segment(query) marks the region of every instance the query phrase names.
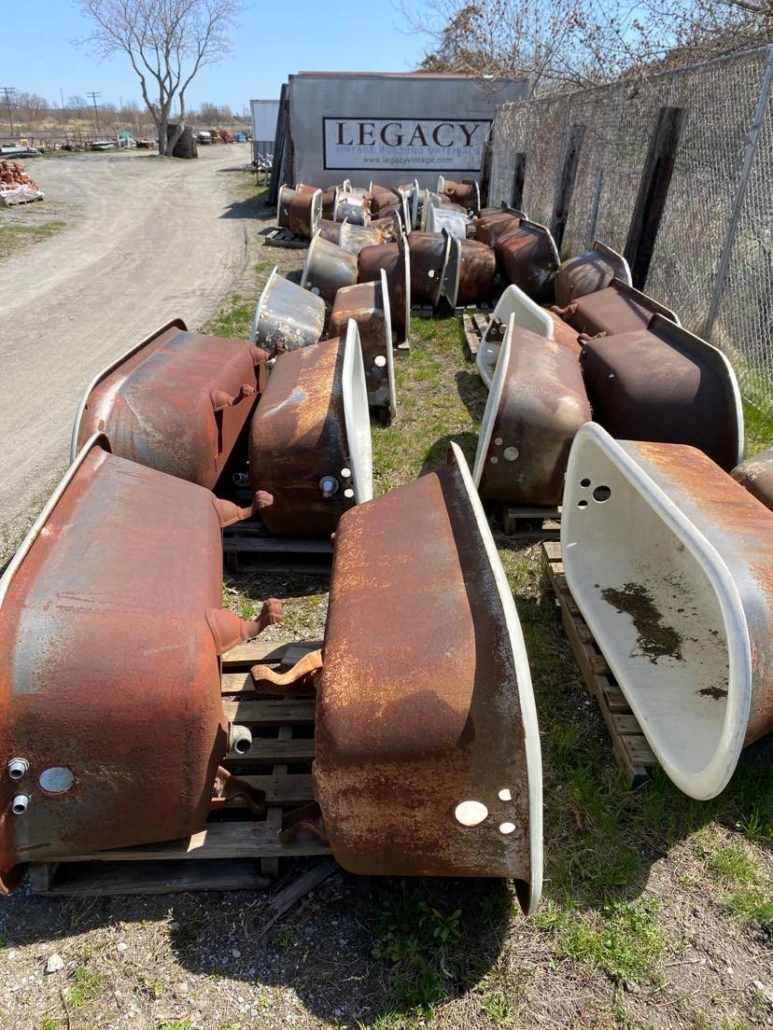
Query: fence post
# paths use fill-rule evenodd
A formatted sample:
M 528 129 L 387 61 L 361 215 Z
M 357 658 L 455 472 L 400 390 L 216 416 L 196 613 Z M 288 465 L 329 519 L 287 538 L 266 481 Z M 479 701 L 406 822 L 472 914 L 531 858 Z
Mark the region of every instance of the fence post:
M 587 246 L 589 250 L 596 238 L 596 230 L 599 213 L 601 196 L 603 189 L 605 174 L 603 166 L 598 172 L 595 185 L 589 222 Z
M 680 137 L 686 114 L 685 108 L 663 106 L 659 111 L 655 130 L 652 137 L 645 162 L 624 253 L 631 269 L 633 286 L 642 290 L 646 282 L 671 181 Z
M 523 152 L 518 152 L 515 156 L 515 162 L 513 172 L 513 176 L 511 198 L 511 206 L 517 209 L 521 209 L 523 205 L 523 195 L 525 183 L 526 165 L 527 155 Z
M 767 47 L 767 59 L 754 116 L 747 135 L 743 162 L 730 217 L 730 222 L 721 253 L 709 308 L 703 328 L 703 335 L 706 340 L 710 340 L 716 321 L 738 231 L 741 213 L 755 156 L 757 151 L 773 82 L 773 44 Z
M 569 128 L 565 145 L 561 170 L 557 182 L 550 228 L 557 247 L 560 251 L 567 222 L 576 179 L 578 163 L 585 129 L 584 125 L 573 124 Z

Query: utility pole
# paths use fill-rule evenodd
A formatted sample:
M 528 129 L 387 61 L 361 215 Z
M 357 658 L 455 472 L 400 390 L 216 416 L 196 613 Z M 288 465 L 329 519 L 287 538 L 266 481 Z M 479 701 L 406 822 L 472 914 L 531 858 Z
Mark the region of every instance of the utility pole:
M 97 98 L 101 96 L 101 92 L 87 92 L 87 96 L 92 99 L 95 113 L 95 120 L 97 134 L 98 138 L 101 134 L 99 122 L 97 102 Z
M 10 126 L 10 132 L 13 137 L 15 129 L 14 128 L 12 108 L 12 102 L 16 92 L 15 88 L 14 87 L 0 87 L 0 89 L 4 92 Z

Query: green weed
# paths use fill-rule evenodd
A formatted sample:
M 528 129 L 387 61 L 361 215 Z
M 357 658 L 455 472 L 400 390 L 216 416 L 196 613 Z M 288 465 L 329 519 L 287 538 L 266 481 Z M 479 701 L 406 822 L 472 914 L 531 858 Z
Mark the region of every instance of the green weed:
M 374 957 L 391 966 L 390 989 L 393 1000 L 401 1010 L 415 1010 L 429 1017 L 446 994 L 447 971 L 443 966 L 451 945 L 461 938 L 461 909 L 446 913 L 430 904 L 420 896 L 418 885 L 407 884 L 400 890 L 387 891 L 383 894 L 381 912 L 375 929 L 376 943 L 373 949 Z
M 512 1020 L 513 1014 L 513 1009 L 511 1004 L 506 995 L 500 991 L 484 996 L 481 1005 L 482 1010 L 485 1016 L 493 1022 L 500 1024 L 508 1023 Z
M 81 1007 L 87 1003 L 96 999 L 100 996 L 102 989 L 102 977 L 98 974 L 91 971 L 84 965 L 80 965 L 75 970 L 73 974 L 74 983 L 69 992 L 69 1003 L 73 1009 Z
M 39 1023 L 36 1030 L 61 1030 L 64 1021 L 46 1015 Z
M 535 926 L 554 935 L 558 954 L 604 972 L 617 981 L 639 981 L 653 978 L 656 974 L 658 963 L 666 950 L 665 933 L 657 918 L 658 904 L 640 899 L 633 902 L 615 902 L 605 906 L 597 913 L 584 914 L 549 903 L 534 917 Z
M 739 841 L 732 841 L 717 845 L 711 848 L 706 860 L 707 871 L 716 879 L 734 884 L 750 885 L 757 881 L 759 873 L 759 864 L 746 845 Z

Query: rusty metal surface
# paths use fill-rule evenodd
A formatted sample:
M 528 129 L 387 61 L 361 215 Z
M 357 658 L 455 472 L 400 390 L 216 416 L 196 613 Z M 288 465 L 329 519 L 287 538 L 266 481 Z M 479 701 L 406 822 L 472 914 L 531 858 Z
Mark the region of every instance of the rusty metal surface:
M 578 357 L 581 352 L 582 347 L 578 339 L 578 332 L 553 311 L 547 310 L 553 325 L 553 338 L 571 349 Z
M 476 220 L 475 224 L 477 240 L 487 245 L 493 249 L 499 236 L 507 233 L 517 228 L 520 224 L 521 218 L 508 211 L 498 209 L 494 212 L 482 214 Z
M 357 280 L 358 259 L 356 255 L 325 239 L 318 231 L 313 238 L 308 251 L 300 286 L 321 297 L 332 306 L 339 288 L 355 284 Z
M 477 181 L 469 180 L 459 182 L 444 180 L 441 188 L 439 183 L 440 192 L 452 202 L 458 206 L 464 211 L 474 215 L 478 214 L 480 210 L 480 190 Z
M 654 314 L 660 314 L 679 325 L 678 318 L 674 313 L 647 295 L 617 279 L 613 279 L 608 287 L 580 298 L 564 309 L 556 309 L 556 313 L 580 333 L 590 336 L 601 334 L 617 335 L 646 328 Z
M 373 218 L 390 217 L 395 213 L 399 213 L 402 209 L 402 199 L 396 190 L 370 183 L 369 193 L 372 199 L 371 206 L 371 210 Z
M 594 339 L 584 345 L 580 361 L 595 420 L 615 438 L 690 445 L 700 449 L 728 472 L 734 467 L 743 451 L 743 416 L 739 389 L 730 365 L 719 351 L 661 316 L 654 316 L 650 329 Z
M 625 551 L 641 587 L 653 586 L 657 633 L 651 638 L 639 669 L 658 677 L 677 694 L 689 688 L 689 696 L 683 703 L 694 707 L 692 717 L 671 718 L 667 731 L 682 738 L 677 747 L 671 746 L 671 776 L 681 754 L 689 754 L 695 729 L 708 718 L 721 720 L 716 753 L 707 765 L 693 759 L 679 786 L 694 797 L 714 797 L 730 779 L 742 745 L 747 746 L 773 729 L 773 514 L 702 452 L 684 445 L 614 441 L 598 427 L 592 426 L 570 462 L 561 528 L 567 578 L 578 576 L 581 548 L 587 548 L 588 506 L 593 507 L 592 491 L 601 480 L 609 493 L 601 505 L 600 518 L 624 518 L 626 530 L 614 542 L 601 537 L 601 547 Z M 595 459 L 586 445 L 592 440 L 599 451 L 615 464 L 604 464 L 604 479 L 581 479 Z M 637 694 L 634 669 L 629 676 L 614 670 L 630 701 Z M 582 610 L 602 649 L 610 628 L 592 624 L 590 611 Z M 658 560 L 665 538 L 674 535 L 666 554 L 667 575 L 664 582 Z M 641 724 L 657 754 L 661 743 Z M 607 586 L 596 570 L 591 574 L 599 589 Z M 587 484 L 585 511 L 577 499 Z M 663 529 L 656 540 L 651 526 L 653 521 Z M 662 588 L 655 595 L 652 567 Z M 575 599 L 580 604 L 580 591 L 570 582 Z M 566 544 L 571 544 L 573 558 L 568 562 Z M 636 506 L 628 499 L 634 491 L 638 498 Z
M 366 226 L 358 225 L 345 221 L 340 225 L 339 244 L 345 250 L 358 255 L 365 246 L 379 246 L 388 241 L 384 226 L 384 223 L 376 224 L 372 222 Z M 394 228 L 391 219 L 387 224 L 390 228 Z
M 451 248 L 451 240 L 448 234 L 414 231 L 407 236 L 408 247 L 410 251 L 411 297 L 413 303 L 426 304 L 436 307 L 440 300 L 445 272 Z
M 365 226 L 369 224 L 371 216 L 369 195 L 341 189 L 337 192 L 333 210 L 333 220 L 342 222 L 348 220 L 350 224 L 356 224 Z
M 505 876 L 532 882 L 533 893 L 526 905 L 537 903 L 541 873 L 539 759 L 527 761 L 526 746 L 538 745 L 528 668 L 520 630 L 501 566 L 460 451 L 456 447 L 448 465 L 347 514 L 341 520 L 336 538 L 321 687 L 316 710 L 317 755 L 313 770 L 315 790 L 335 857 L 347 870 L 368 875 Z M 486 806 L 485 817 L 476 825 L 465 825 L 456 814 L 464 801 Z M 510 604 L 510 621 L 505 613 L 501 582 Z M 384 612 L 389 611 L 390 631 L 385 633 Z
M 399 340 L 407 339 L 410 328 L 410 308 L 412 300 L 411 256 L 405 235 L 401 234 L 396 242 L 379 246 L 363 248 L 358 257 L 358 283 L 379 281 L 382 268 L 386 271 L 389 291 L 392 327 Z
M 401 198 L 395 196 L 389 204 L 384 204 L 379 210 L 377 217 L 371 216 L 371 225 L 376 220 L 381 221 L 387 218 L 391 218 L 396 217 L 401 219 L 402 226 L 402 216 L 404 212 L 404 204 Z
M 443 291 L 451 306 L 474 304 L 489 298 L 492 292 L 496 270 L 496 263 L 494 253 L 491 248 L 475 240 L 461 239 L 452 242 L 449 258 L 443 283 Z
M 311 239 L 316 231 L 318 223 L 322 213 L 322 190 L 310 191 L 296 191 L 294 195 L 290 200 L 288 207 L 288 227 L 294 234 Z
M 773 448 L 769 448 L 743 462 L 731 471 L 732 477 L 757 499 L 769 509 L 773 511 Z
M 212 489 L 235 450 L 246 447 L 246 427 L 257 400 L 261 367 L 264 371 L 267 354 L 247 342 L 189 333 L 174 323 L 156 333 L 86 389 L 73 432 L 72 457 L 96 431 L 108 435 L 113 452 L 138 463 Z
M 340 245 L 340 235 L 342 224 L 326 217 L 320 218 L 317 224 L 317 230 L 323 239 L 335 244 Z
M 326 219 L 333 220 L 333 216 L 334 212 L 337 193 L 340 186 L 335 185 L 324 189 L 322 199 L 322 217 Z
M 368 399 L 370 407 L 387 408 L 393 415 L 395 406 L 391 321 L 388 290 L 384 272 L 382 272 L 382 281 L 359 284 L 339 290 L 331 314 L 329 330 L 331 336 L 344 336 L 350 319 L 357 324 L 361 342 Z
M 269 350 L 291 350 L 318 342 L 323 333 L 325 320 L 325 304 L 323 299 L 280 275 L 275 265 L 259 299 L 250 335 L 250 341 Z
M 402 220 L 393 214 L 387 217 L 372 219 L 370 225 L 370 229 L 378 229 L 381 233 L 383 238 L 383 242 L 397 242 L 403 234 L 403 225 Z
M 4 889 L 13 887 L 20 863 L 183 837 L 202 829 L 210 807 L 217 770 L 227 750 L 227 723 L 222 708 L 218 647 L 211 626 L 220 610 L 222 583 L 221 522 L 211 492 L 108 453 L 105 438 L 95 438 L 79 455 L 0 582 L 0 685 L 3 761 L 19 756 L 29 765 L 17 781 L 3 768 L 1 789 L 0 872 Z M 30 799 L 23 815 L 11 814 L 12 799 L 21 793 Z
M 290 209 L 290 205 L 297 192 L 294 188 L 288 185 L 284 184 L 279 189 L 277 204 L 277 226 L 281 228 L 289 228 Z
M 560 259 L 553 239 L 548 229 L 538 224 L 522 219 L 517 227 L 498 236 L 494 245 L 498 267 L 506 283 L 518 285 L 526 294 L 539 303 L 551 303 L 553 298 L 553 279 L 560 266 Z
M 333 533 L 342 513 L 356 504 L 353 481 L 353 457 L 346 425 L 343 382 L 344 348 L 343 338 L 336 338 L 282 355 L 277 359 L 266 388 L 253 418 L 250 433 L 250 486 L 253 491 L 263 491 L 271 496 L 271 502 L 259 512 L 268 529 L 277 536 L 326 537 Z M 328 476 L 334 489 L 327 497 L 324 484 Z
M 631 286 L 631 276 L 628 264 L 624 257 L 598 241 L 594 241 L 590 251 L 564 262 L 555 278 L 555 302 L 560 307 L 565 307 L 581 297 L 609 286 L 613 279 L 617 278 Z
M 573 439 L 580 427 L 593 417 L 576 352 L 556 340 L 548 340 L 511 322 L 506 333 L 481 425 L 474 475 L 481 498 L 489 502 L 553 507 L 561 502 L 565 471 Z

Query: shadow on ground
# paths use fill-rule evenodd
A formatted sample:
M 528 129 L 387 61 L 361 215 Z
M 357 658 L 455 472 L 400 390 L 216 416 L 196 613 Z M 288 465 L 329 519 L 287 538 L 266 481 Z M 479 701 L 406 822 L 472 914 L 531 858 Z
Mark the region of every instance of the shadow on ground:
M 473 990 L 496 962 L 512 924 L 514 893 L 503 880 L 369 880 L 338 873 L 268 930 L 267 895 L 243 892 L 125 898 L 49 899 L 17 895 L 5 904 L 4 937 L 6 947 L 21 947 L 32 942 L 81 935 L 110 924 L 170 920 L 169 942 L 187 973 L 292 989 L 310 1013 L 335 1025 L 357 1020 L 367 1027 L 384 1015 L 426 1010 Z M 305 867 L 301 860 L 289 866 L 284 879 L 289 881 Z

